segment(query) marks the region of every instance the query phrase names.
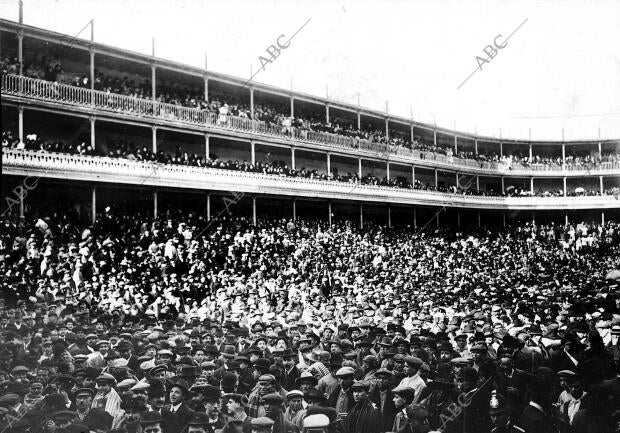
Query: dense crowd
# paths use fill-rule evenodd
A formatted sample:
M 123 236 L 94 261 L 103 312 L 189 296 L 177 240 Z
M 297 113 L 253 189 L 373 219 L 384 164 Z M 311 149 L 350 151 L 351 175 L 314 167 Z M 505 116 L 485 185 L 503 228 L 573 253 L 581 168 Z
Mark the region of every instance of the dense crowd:
M 473 187 L 473 180 L 460 186 L 425 183 L 416 178 L 413 184 L 408 178 L 402 177 L 380 178 L 370 173 L 361 176 L 356 172 L 339 173 L 336 169 L 329 177 L 325 170 L 309 169 L 302 167 L 296 170 L 289 167 L 285 161 L 273 159 L 269 153 L 265 161 L 258 161 L 254 164 L 245 160 L 241 161 L 223 160 L 212 154 L 207 158 L 203 155 L 183 151 L 179 145 L 174 153 L 160 150 L 156 153 L 144 146 L 140 147 L 131 142 L 122 140 L 117 143 L 108 143 L 108 151 L 102 152 L 93 150 L 89 143 L 81 142 L 66 142 L 58 140 L 47 140 L 36 134 L 27 134 L 22 144 L 12 131 L 3 131 L 2 136 L 2 147 L 83 155 L 95 155 L 168 164 L 215 168 L 252 172 L 290 177 L 300 177 L 321 180 L 331 180 L 356 184 L 384 186 L 435 191 L 457 194 L 483 196 L 509 196 L 518 197 L 527 196 L 550 197 L 560 197 L 564 195 L 563 189 L 537 189 L 532 193 L 529 187 L 510 186 L 503 192 L 498 188 L 490 187 L 484 190 L 479 190 Z M 594 196 L 601 195 L 600 190 L 580 187 L 567 191 L 567 196 Z M 619 196 L 620 187 L 610 187 L 603 191 L 604 195 Z
M 620 298 L 616 278 L 620 278 L 620 224 L 522 225 L 497 230 L 441 228 L 415 232 L 408 228 L 392 229 L 367 224 L 363 230 L 341 221 L 331 226 L 315 220 L 261 220 L 253 227 L 246 219 L 223 214 L 209 222 L 196 213 L 171 212 L 155 222 L 128 211 L 106 209 L 93 224 L 83 224 L 75 213 L 32 214 L 22 223 L 7 217 L 0 231 L 0 381 L 0 423 L 4 431 L 57 433 L 108 432 L 121 433 L 298 432 L 383 433 L 591 432 L 620 432 Z
M 460 149 L 456 153 L 452 145 L 445 143 L 430 143 L 418 135 L 412 140 L 409 134 L 404 134 L 392 131 L 388 137 L 384 130 L 369 123 L 358 129 L 352 120 L 333 116 L 328 123 L 323 115 L 299 109 L 296 117 L 291 115 L 289 105 L 264 102 L 255 103 L 253 114 L 247 97 L 232 93 L 224 93 L 220 91 L 210 91 L 209 101 L 205 100 L 204 90 L 203 86 L 189 86 L 163 80 L 157 85 L 155 91 L 156 101 L 184 107 L 196 108 L 212 113 L 222 119 L 221 123 L 227 124 L 231 116 L 255 120 L 268 125 L 276 126 L 289 133 L 294 129 L 299 131 L 299 137 L 307 137 L 307 131 L 322 132 L 368 141 L 380 145 L 388 146 L 392 152 L 401 148 L 462 159 L 471 159 L 481 162 L 492 162 L 514 167 L 545 167 L 549 169 L 560 169 L 564 165 L 570 168 L 594 168 L 603 163 L 620 163 L 620 150 L 607 151 L 601 155 L 568 153 L 564 162 L 561 156 L 549 156 L 535 155 L 531 158 L 518 152 L 501 156 L 495 151 L 482 152 Z M 23 72 L 25 76 L 87 88 L 91 88 L 90 77 L 86 74 L 66 74 L 60 60 L 43 56 L 36 56 L 24 62 Z M 95 69 L 95 79 L 92 87 L 96 90 L 138 98 L 152 99 L 152 84 L 148 78 L 108 75 Z M 0 59 L 0 68 L 3 73 L 19 74 L 19 63 L 15 56 L 6 55 Z M 160 116 L 175 116 L 174 112 L 161 108 Z

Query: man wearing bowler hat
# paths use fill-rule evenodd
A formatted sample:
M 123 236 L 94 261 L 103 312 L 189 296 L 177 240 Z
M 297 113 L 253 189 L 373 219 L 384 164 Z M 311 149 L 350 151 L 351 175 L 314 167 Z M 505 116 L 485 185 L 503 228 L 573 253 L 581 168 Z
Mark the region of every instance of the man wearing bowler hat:
M 170 384 L 169 393 L 170 405 L 162 410 L 162 414 L 164 433 L 180 433 L 187 422 L 193 417 L 194 411 L 189 407 L 185 401 L 188 395 L 189 385 L 185 380 L 177 376 L 172 378 L 169 380 Z

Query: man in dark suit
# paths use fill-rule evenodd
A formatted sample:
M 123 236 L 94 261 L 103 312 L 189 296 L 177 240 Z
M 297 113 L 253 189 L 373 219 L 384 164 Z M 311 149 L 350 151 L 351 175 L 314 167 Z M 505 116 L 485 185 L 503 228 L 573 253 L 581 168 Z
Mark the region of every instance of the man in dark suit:
M 564 339 L 563 344 L 564 350 L 556 352 L 548 359 L 547 366 L 556 372 L 563 370 L 577 371 L 580 358 L 583 346 L 579 341 L 577 336 L 573 334 L 568 334 Z
M 122 357 L 128 361 L 127 365 L 132 371 L 136 372 L 140 370 L 140 363 L 137 357 L 133 354 L 134 348 L 130 342 L 125 340 L 121 340 L 117 345 L 116 349 Z
M 295 354 L 292 349 L 288 348 L 283 351 L 282 356 L 283 363 L 284 367 L 284 376 L 282 382 L 282 387 L 287 390 L 291 390 L 296 389 L 296 380 L 300 377 L 301 373 L 299 369 L 296 365 Z
M 170 405 L 162 409 L 162 415 L 164 431 L 166 433 L 180 433 L 184 428 L 187 422 L 192 419 L 194 411 L 184 402 L 188 394 L 189 385 L 184 379 L 177 377 L 170 378 L 171 386 L 169 391 Z
M 518 402 L 519 406 L 523 406 L 526 402 L 528 383 L 531 377 L 524 371 L 514 368 L 513 359 L 509 354 L 505 353 L 500 355 L 500 362 L 498 371 L 496 374 L 495 379 L 497 390 L 504 398 L 509 398 L 508 393 L 509 387 L 518 391 Z M 511 396 L 512 405 L 514 401 Z
M 375 376 L 379 381 L 378 386 L 374 388 L 375 390 L 375 395 L 370 395 L 369 398 L 376 403 L 381 415 L 382 423 L 381 431 L 391 431 L 397 411 L 394 400 L 394 395 L 391 389 L 391 384 L 390 380 L 393 373 L 383 367 L 375 372 Z
M 90 388 L 79 388 L 75 394 L 75 408 L 81 423 L 89 427 L 90 430 L 99 430 L 106 431 L 110 429 L 113 421 L 113 417 L 103 409 L 97 407 L 91 408 L 92 401 L 94 394 L 94 390 Z

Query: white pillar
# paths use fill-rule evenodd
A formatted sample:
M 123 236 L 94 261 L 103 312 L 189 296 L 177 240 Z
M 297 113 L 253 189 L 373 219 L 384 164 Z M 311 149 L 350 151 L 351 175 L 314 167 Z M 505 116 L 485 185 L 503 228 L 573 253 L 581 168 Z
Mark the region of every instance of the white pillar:
M 256 226 L 257 224 L 257 219 L 256 202 L 256 198 L 254 195 L 252 198 L 252 202 L 253 220 L 253 225 Z
M 532 196 L 534 193 L 534 179 L 532 176 L 530 179 L 530 189 Z
M 478 225 L 479 229 L 481 226 L 481 215 L 480 210 L 477 215 Z
M 412 165 L 411 167 L 412 181 L 412 186 L 416 185 L 415 184 L 415 166 Z
M 297 218 L 296 205 L 297 200 L 295 199 L 293 199 L 293 219 L 295 222 Z
M 155 101 L 156 97 L 156 67 L 154 63 L 151 64 L 151 68 L 152 92 L 152 100 Z
M 332 222 L 332 205 L 331 201 L 328 201 L 328 223 L 331 228 Z
M 604 187 L 603 176 L 599 176 L 600 191 L 601 197 L 604 193 Z
M 210 221 L 211 219 L 211 194 L 207 193 L 206 198 L 206 207 L 207 217 L 207 221 Z
M 480 191 L 480 176 L 476 175 L 476 190 L 479 191 Z
M 292 96 L 290 96 L 290 116 L 293 117 L 294 115 L 294 97 Z
M 17 34 L 18 42 L 18 53 L 19 71 L 19 75 L 23 75 L 23 30 L 19 30 Z
M 360 180 L 362 177 L 362 159 L 360 158 L 358 158 L 358 173 Z
M 20 105 L 18 108 L 18 133 L 20 142 L 24 143 L 24 110 L 23 106 Z
M 155 190 L 153 192 L 153 219 L 157 219 L 158 215 L 158 192 L 159 191 Z
M 360 130 L 361 130 L 361 114 L 358 110 L 357 115 L 357 129 Z
M 152 126 L 152 151 L 155 155 L 157 152 L 157 128 L 156 126 Z
M 392 228 L 392 223 L 391 212 L 391 208 L 392 207 L 388 206 L 388 228 Z
M 387 117 L 385 120 L 385 129 L 386 139 L 389 140 L 389 121 Z
M 209 159 L 210 151 L 210 138 L 209 134 L 205 134 L 205 159 Z
M 414 229 L 417 229 L 417 210 L 414 206 L 413 211 L 413 215 Z
M 533 148 L 531 142 L 529 145 L 529 155 L 530 163 L 533 159 Z
M 459 186 L 459 174 L 460 173 L 456 172 L 456 187 L 458 190 Z
M 390 164 L 388 161 L 386 165 L 386 171 L 387 179 L 389 182 L 390 178 Z
M 327 155 L 327 173 L 329 179 L 330 177 L 330 180 L 332 176 L 331 167 L 331 156 L 329 152 L 325 155 Z
M 566 163 L 566 147 L 565 143 L 562 143 L 562 161 L 563 167 Z
M 96 221 L 96 186 L 91 187 L 91 218 L 93 225 Z
M 601 224 L 604 225 L 605 223 L 605 215 L 604 211 L 601 211 Z
M 96 144 L 95 125 L 95 118 L 96 117 L 92 116 L 89 118 L 90 122 L 90 141 L 91 147 L 94 151 L 96 148 Z
M 459 209 L 457 212 L 457 227 L 460 227 L 461 225 L 461 213 Z
M 569 220 L 567 212 L 565 212 L 565 225 L 568 225 L 569 224 Z
M 502 194 L 505 194 L 505 179 L 503 175 L 501 178 L 501 190 Z
M 90 57 L 90 89 L 94 89 L 95 75 L 95 52 L 93 47 L 90 47 L 89 51 Z
M 599 140 L 598 145 L 598 149 L 599 157 L 603 158 L 602 157 L 602 144 Z
M 500 158 L 504 157 L 503 156 L 503 144 L 504 143 L 500 142 Z
M 474 142 L 474 145 L 475 155 L 478 155 L 478 142 L 477 137 Z
M 435 188 L 438 188 L 438 172 L 436 168 L 434 171 Z
M 204 100 L 208 102 L 209 86 L 209 80 L 207 75 L 205 75 L 204 78 Z
M 295 158 L 295 148 L 293 147 L 291 147 L 291 169 L 294 170 L 296 169 Z
M 256 163 L 255 154 L 255 142 L 253 141 L 250 142 L 251 146 L 251 163 L 254 164 Z
M 454 151 L 455 157 L 458 153 L 458 151 L 457 136 L 455 132 L 454 139 Z
M 437 131 L 435 128 L 433 131 L 433 140 L 434 146 L 437 146 Z
M 564 197 L 567 197 L 567 178 L 565 177 L 563 177 L 563 193 Z
M 414 127 L 412 123 L 410 126 L 410 139 L 413 144 L 414 138 Z
M 330 120 L 329 109 L 329 104 L 326 104 L 326 123 L 329 123 L 330 122 L 329 118 Z
M 360 223 L 360 228 L 363 228 L 363 205 L 364 204 L 360 203 L 359 207 L 360 215 L 359 213 Z

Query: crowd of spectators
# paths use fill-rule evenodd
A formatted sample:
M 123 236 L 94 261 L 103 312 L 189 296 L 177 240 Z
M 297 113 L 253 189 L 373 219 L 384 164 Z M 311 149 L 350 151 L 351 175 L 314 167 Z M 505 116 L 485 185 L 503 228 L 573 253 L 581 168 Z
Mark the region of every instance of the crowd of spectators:
M 330 225 L 316 220 L 260 220 L 255 227 L 244 218 L 224 214 L 212 222 L 195 213 L 176 210 L 154 221 L 126 210 L 105 208 L 94 224 L 82 224 L 73 212 L 34 212 L 21 222 L 6 218 L 0 231 L 0 425 L 9 432 L 203 433 L 216 432 L 400 433 L 581 432 L 616 433 L 620 422 L 620 298 L 616 278 L 620 277 L 620 225 L 616 224 L 522 225 L 499 229 L 440 227 L 416 232 L 409 228 L 391 229 L 366 223 L 363 230 L 343 221 Z
M 413 185 L 407 178 L 399 177 L 381 178 L 369 173 L 360 178 L 357 172 L 339 173 L 336 169 L 330 176 L 323 170 L 305 168 L 293 169 L 287 165 L 285 161 L 274 160 L 269 153 L 266 161 L 258 161 L 253 164 L 247 161 L 222 160 L 212 154 L 207 158 L 203 155 L 183 151 L 179 145 L 175 152 L 165 152 L 161 150 L 156 153 L 144 146 L 140 147 L 131 142 L 123 141 L 116 143 L 109 143 L 107 152 L 94 151 L 89 144 L 82 142 L 72 143 L 56 140 L 46 140 L 36 134 L 28 134 L 24 143 L 20 143 L 18 138 L 9 131 L 4 131 L 2 137 L 2 147 L 51 152 L 86 155 L 96 155 L 142 161 L 149 161 L 159 163 L 225 169 L 276 175 L 290 177 L 300 177 L 321 180 L 332 180 L 357 184 L 372 185 L 427 190 L 466 195 L 489 196 L 513 196 L 560 197 L 564 195 L 563 189 L 536 189 L 533 195 L 527 187 L 513 186 L 507 187 L 504 193 L 490 186 L 483 190 L 478 190 L 468 183 L 461 186 L 425 183 L 417 179 Z M 567 196 L 592 196 L 601 195 L 599 190 L 579 187 L 572 190 L 567 190 Z M 604 189 L 604 194 L 618 196 L 618 187 Z
M 227 123 L 230 115 L 250 119 L 280 128 L 287 133 L 292 133 L 293 128 L 299 132 L 299 137 L 307 137 L 307 131 L 328 133 L 352 138 L 356 140 L 366 140 L 377 145 L 389 146 L 389 151 L 396 152 L 401 148 L 451 157 L 501 164 L 512 168 L 521 167 L 544 166 L 548 169 L 575 168 L 582 167 L 595 168 L 602 163 L 620 163 L 620 153 L 616 150 L 599 155 L 585 154 L 568 154 L 563 163 L 561 155 L 552 157 L 536 155 L 532 158 L 519 152 L 501 156 L 493 151 L 476 153 L 472 150 L 459 149 L 455 154 L 453 145 L 446 143 L 430 143 L 417 135 L 412 142 L 410 135 L 392 132 L 388 138 L 384 130 L 367 123 L 362 129 L 356 128 L 350 120 L 335 117 L 328 123 L 324 117 L 317 114 L 298 110 L 297 117 L 291 116 L 287 105 L 265 102 L 255 103 L 253 116 L 248 98 L 232 92 L 210 91 L 209 102 L 205 100 L 204 89 L 200 86 L 186 86 L 166 81 L 162 81 L 156 88 L 156 100 L 160 102 L 207 111 L 224 118 L 220 123 Z M 90 76 L 82 74 L 65 74 L 60 60 L 39 56 L 24 63 L 24 76 L 63 83 L 91 89 Z M 96 70 L 93 88 L 97 90 L 139 98 L 152 99 L 152 83 L 146 78 L 107 75 Z M 0 62 L 0 67 L 3 73 L 15 74 L 19 72 L 19 64 L 17 58 L 5 55 Z M 163 109 L 159 112 L 163 116 L 176 116 L 173 112 Z

